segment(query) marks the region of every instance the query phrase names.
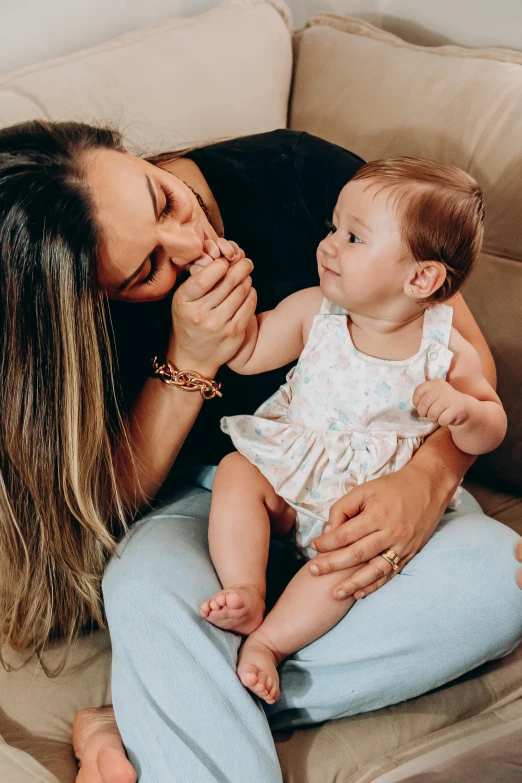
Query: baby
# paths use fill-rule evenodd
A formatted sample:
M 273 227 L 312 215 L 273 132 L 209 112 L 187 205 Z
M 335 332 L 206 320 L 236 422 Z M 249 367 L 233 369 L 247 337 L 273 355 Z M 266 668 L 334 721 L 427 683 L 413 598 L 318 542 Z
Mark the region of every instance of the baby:
M 425 160 L 398 158 L 371 162 L 362 167 L 341 191 L 327 236 L 316 251 L 321 285 L 289 296 L 273 310 L 252 318 L 243 345 L 229 365 L 236 373 L 256 374 L 280 367 L 300 357 L 283 386 L 251 416 L 241 415 L 222 419 L 222 429 L 230 435 L 238 452 L 229 455 L 219 464 L 214 483 L 209 528 L 210 552 L 223 589 L 201 605 L 200 615 L 217 626 L 248 636 L 239 653 L 238 674 L 243 684 L 270 704 L 279 697 L 278 664 L 331 629 L 353 605 L 355 599 L 335 600 L 331 591 L 353 568 L 313 578 L 306 564 L 294 577 L 271 612 L 264 618 L 269 535 L 284 536 L 292 532 L 299 551 L 307 560 L 316 554 L 309 543 L 322 532 L 333 503 L 359 484 L 402 468 L 436 426 L 448 426 L 457 447 L 472 455 L 495 449 L 505 436 L 506 418 L 497 394 L 483 376 L 478 352 L 452 326 L 452 308 L 444 304 L 460 289 L 480 251 L 483 231 L 483 200 L 478 184 L 462 170 Z M 395 552 L 383 553 L 393 565 Z

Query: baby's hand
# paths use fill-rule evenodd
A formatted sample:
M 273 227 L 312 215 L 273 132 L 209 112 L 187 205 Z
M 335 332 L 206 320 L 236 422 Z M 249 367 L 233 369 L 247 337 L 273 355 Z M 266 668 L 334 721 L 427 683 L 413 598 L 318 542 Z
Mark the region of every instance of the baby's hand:
M 223 257 L 232 265 L 245 257 L 244 251 L 234 242 L 220 237 L 216 241 L 209 239 L 205 240 L 203 246 L 204 251 L 201 257 L 195 260 L 191 265 L 190 270 L 190 275 L 195 274 L 203 269 L 218 258 Z
M 415 390 L 413 396 L 413 403 L 416 407 L 420 417 L 427 417 L 432 423 L 437 423 L 441 426 L 458 426 L 464 424 L 469 417 L 468 395 L 462 393 L 453 388 L 446 380 L 430 380 L 419 385 Z

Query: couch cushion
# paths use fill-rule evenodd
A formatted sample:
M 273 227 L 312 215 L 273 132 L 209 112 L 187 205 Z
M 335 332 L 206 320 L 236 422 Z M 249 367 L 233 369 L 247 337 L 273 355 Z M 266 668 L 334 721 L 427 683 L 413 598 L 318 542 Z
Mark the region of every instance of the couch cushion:
M 16 748 L 9 745 L 0 737 L 0 780 L 4 783 L 60 783 L 59 779 L 39 764 L 36 760 L 26 753 Z
M 466 479 L 464 483 L 465 488 L 474 496 L 486 514 L 501 522 L 514 530 L 520 535 L 522 535 L 522 498 L 514 494 L 502 491 L 497 491 L 471 480 Z
M 111 654 L 109 638 L 107 632 L 98 632 L 80 639 L 70 652 L 65 669 L 57 677 L 48 678 L 34 657 L 24 664 L 25 657 L 12 653 L 7 656 L 13 671 L 8 672 L 0 667 L 0 733 L 7 743 L 29 754 L 64 783 L 74 780 L 77 773 L 77 767 L 70 742 L 73 718 L 78 711 L 87 707 L 111 704 L 110 676 Z M 58 645 L 46 653 L 46 662 L 52 670 L 61 659 L 62 648 Z M 0 775 L 1 782 L 11 780 Z
M 471 173 L 484 188 L 486 207 L 485 250 L 464 294 L 493 351 L 499 371 L 499 391 L 510 418 L 508 436 L 499 450 L 478 460 L 485 479 L 510 482 L 514 487 L 522 487 L 522 353 L 519 324 L 522 305 L 522 156 L 519 149 L 522 136 L 522 53 L 508 50 L 483 50 L 449 46 L 431 48 L 412 45 L 367 23 L 331 14 L 315 15 L 296 39 L 296 63 L 290 114 L 290 127 L 311 132 L 348 148 L 367 159 L 397 155 L 423 156 L 457 165 Z
M 409 759 L 398 767 L 375 778 L 375 783 L 433 783 L 444 781 L 474 781 L 478 783 L 510 783 L 518 783 L 522 776 L 522 717 L 485 728 L 432 749 L 427 749 L 420 757 Z M 502 718 L 505 710 L 499 710 L 499 717 Z
M 151 153 L 185 147 L 217 138 L 261 132 L 285 126 L 292 65 L 291 37 L 285 7 L 276 0 L 226 0 L 220 6 L 202 15 L 183 19 L 176 18 L 120 36 L 99 46 L 0 76 L 0 127 L 36 117 L 57 120 L 96 121 L 115 125 L 124 132 L 130 149 Z

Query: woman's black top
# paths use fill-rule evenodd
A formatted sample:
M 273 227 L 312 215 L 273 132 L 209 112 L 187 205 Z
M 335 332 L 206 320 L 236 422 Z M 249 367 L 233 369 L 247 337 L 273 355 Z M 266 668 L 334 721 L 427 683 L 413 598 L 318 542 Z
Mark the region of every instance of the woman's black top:
M 225 238 L 235 240 L 254 263 L 253 282 L 258 294 L 258 312 L 271 309 L 291 293 L 318 284 L 316 248 L 327 232 L 326 221 L 330 220 L 341 189 L 363 163 L 362 159 L 342 148 L 303 132 L 279 130 L 217 143 L 186 154 L 200 167 L 218 204 L 223 219 Z M 193 463 L 217 464 L 224 455 L 233 450 L 230 438 L 221 432 L 219 424 L 221 416 L 252 412 L 284 382 L 289 366 L 259 375 L 241 377 L 223 366 L 217 377 L 222 383 L 223 398 L 206 401 L 178 459 Z M 170 297 L 158 303 L 133 303 L 111 302 L 110 307 L 115 333 L 116 348 L 125 407 L 130 405 L 149 374 L 151 357 L 165 351 L 170 329 Z

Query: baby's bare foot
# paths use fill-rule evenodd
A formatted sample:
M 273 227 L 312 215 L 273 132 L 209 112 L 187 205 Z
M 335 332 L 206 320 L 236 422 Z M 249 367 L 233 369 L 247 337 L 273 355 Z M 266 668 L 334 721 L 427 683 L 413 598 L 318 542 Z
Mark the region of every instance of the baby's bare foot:
M 127 758 L 114 716 L 113 707 L 105 707 L 98 709 L 86 709 L 77 714 L 73 724 L 73 731 L 72 735 L 74 750 L 80 766 L 77 783 L 135 783 L 137 779 L 136 773 Z
M 240 649 L 239 653 L 237 673 L 242 683 L 256 695 L 264 700 L 269 704 L 273 704 L 279 697 L 280 693 L 277 666 L 283 658 L 263 639 L 264 635 L 256 633 L 246 639 Z
M 252 585 L 238 585 L 223 590 L 201 604 L 199 612 L 201 617 L 203 617 L 213 624 L 225 630 L 230 630 L 243 635 L 248 635 L 261 625 L 264 615 L 265 603 L 263 598 L 256 587 Z

